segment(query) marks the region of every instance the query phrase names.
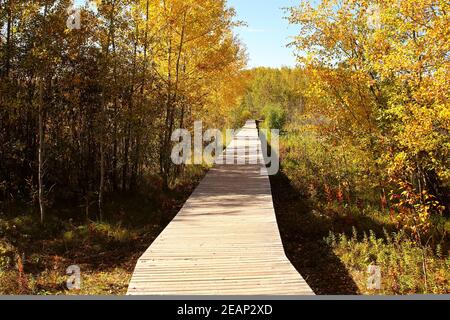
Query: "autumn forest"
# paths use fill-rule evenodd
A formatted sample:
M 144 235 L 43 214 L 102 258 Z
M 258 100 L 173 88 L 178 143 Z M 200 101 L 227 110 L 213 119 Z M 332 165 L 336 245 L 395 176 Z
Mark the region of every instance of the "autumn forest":
M 297 58 L 297 68 L 249 68 L 246 46 L 233 31 L 246 26 L 226 0 L 92 0 L 79 11 L 79 26 L 70 18 L 72 0 L 0 0 L 0 294 L 73 294 L 64 284 L 67 266 L 78 264 L 86 271 L 83 288 L 74 294 L 124 294 L 137 258 L 172 220 L 209 168 L 205 165 L 177 166 L 171 161 L 172 133 L 178 129 L 193 130 L 194 121 L 203 121 L 204 128 L 237 129 L 250 119 L 259 120 L 259 127 L 280 130 L 281 171 L 271 178 L 274 205 L 287 256 L 317 294 L 450 294 L 450 2 L 442 0 L 342 0 L 298 1 L 298 6 L 283 9 L 286 19 L 299 30 L 288 45 Z M 384 269 L 382 290 L 367 289 L 367 267 L 372 264 Z

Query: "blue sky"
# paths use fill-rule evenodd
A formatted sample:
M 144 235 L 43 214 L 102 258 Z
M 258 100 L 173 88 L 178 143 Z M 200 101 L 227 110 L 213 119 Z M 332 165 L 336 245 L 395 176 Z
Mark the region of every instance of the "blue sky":
M 286 45 L 290 42 L 289 38 L 297 33 L 298 27 L 289 25 L 287 20 L 283 19 L 286 15 L 282 8 L 287 7 L 296 6 L 301 2 L 298 0 L 228 0 L 229 5 L 235 8 L 237 12 L 237 18 L 247 23 L 248 27 L 238 28 L 236 31 L 239 37 L 247 47 L 247 51 L 249 56 L 249 67 L 265 66 L 270 67 L 295 66 L 295 59 L 292 48 L 286 48 Z

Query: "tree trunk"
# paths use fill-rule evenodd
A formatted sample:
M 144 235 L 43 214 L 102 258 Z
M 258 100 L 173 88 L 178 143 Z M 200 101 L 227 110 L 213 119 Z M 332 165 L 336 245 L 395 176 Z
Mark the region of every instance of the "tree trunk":
M 44 136 L 44 88 L 43 79 L 39 79 L 39 99 L 38 122 L 38 137 L 39 141 L 38 150 L 38 193 L 40 213 L 40 218 L 41 224 L 44 224 L 45 218 L 45 206 L 44 183 L 43 181 L 44 177 L 44 149 L 45 145 Z
M 100 176 L 98 194 L 98 210 L 99 220 L 103 222 L 104 208 L 104 200 L 105 178 L 105 151 L 106 129 L 107 117 L 105 105 L 106 105 L 105 96 L 105 84 L 103 84 L 101 100 L 100 105 L 100 117 L 101 121 L 100 128 Z M 114 26 L 115 18 L 114 14 L 115 10 L 114 2 L 109 13 L 109 21 L 110 21 L 108 34 L 104 57 L 102 74 L 103 74 L 105 78 L 108 73 L 107 67 L 108 59 L 110 54 L 109 47 L 112 43 L 113 47 L 113 51 L 115 54 L 115 30 Z M 117 85 L 115 71 L 116 73 L 116 63 L 114 60 L 113 68 L 114 84 Z M 118 102 L 115 99 L 114 103 L 116 104 Z
M 103 204 L 104 198 L 104 194 L 105 174 L 105 164 L 104 145 L 103 136 L 102 139 L 100 143 L 100 177 L 99 190 L 98 201 L 99 219 L 102 223 L 103 219 L 103 212 L 104 202 Z

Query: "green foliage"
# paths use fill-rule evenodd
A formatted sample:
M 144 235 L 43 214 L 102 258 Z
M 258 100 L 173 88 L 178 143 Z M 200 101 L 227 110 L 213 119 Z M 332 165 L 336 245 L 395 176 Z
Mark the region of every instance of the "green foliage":
M 284 110 L 280 105 L 270 104 L 266 105 L 262 111 L 263 116 L 265 120 L 264 121 L 264 126 L 269 129 L 275 129 L 282 130 L 286 122 L 286 114 Z
M 370 156 L 356 147 L 351 145 L 345 146 L 333 144 L 307 128 L 300 128 L 296 130 L 288 129 L 281 141 L 281 156 L 283 171 L 291 180 L 299 190 L 315 199 L 327 200 L 330 196 L 334 200 L 340 197 L 342 201 L 348 204 L 360 202 L 378 204 L 377 193 L 375 187 L 376 179 L 368 175 L 374 164 L 370 160 Z
M 384 238 L 379 238 L 372 232 L 368 234 L 358 235 L 355 229 L 351 237 L 341 234 L 330 233 L 326 241 L 352 274 L 361 292 L 367 294 L 401 295 L 414 294 L 450 294 L 449 272 L 450 268 L 450 256 L 443 257 L 442 248 L 433 249 L 427 246 L 423 247 L 419 246 L 413 242 L 403 233 L 385 234 Z M 367 284 L 368 278 L 367 269 L 370 264 L 378 265 L 382 272 L 382 291 L 367 290 Z
M 243 111 L 240 116 L 240 121 L 241 123 L 245 123 L 246 121 L 251 120 L 253 116 L 252 117 L 252 113 L 248 110 L 243 110 Z
M 255 120 L 254 114 L 243 104 L 241 103 L 240 105 L 231 110 L 231 115 L 229 119 L 229 128 L 234 129 L 239 129 L 245 124 L 247 120 Z
M 242 98 L 242 108 L 248 110 L 257 116 L 258 120 L 262 120 L 265 116 L 267 117 L 270 110 L 264 110 L 269 109 L 277 110 L 280 116 L 283 112 L 286 119 L 290 111 L 301 109 L 303 105 L 303 99 L 302 88 L 304 85 L 304 78 L 302 70 L 285 68 L 280 69 L 262 68 L 257 68 L 247 72 L 250 78 L 247 88 Z

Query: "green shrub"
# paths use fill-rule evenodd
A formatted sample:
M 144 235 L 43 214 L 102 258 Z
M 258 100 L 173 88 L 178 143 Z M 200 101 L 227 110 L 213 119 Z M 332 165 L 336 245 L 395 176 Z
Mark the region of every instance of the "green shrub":
M 435 250 L 428 246 L 422 247 L 413 242 L 403 233 L 386 234 L 383 238 L 377 237 L 374 233 L 358 235 L 355 229 L 352 236 L 348 237 L 344 234 L 337 234 L 331 233 L 325 240 L 350 272 L 362 293 L 369 294 L 399 294 L 403 295 L 412 294 L 450 294 L 450 257 L 445 257 L 440 246 Z M 380 292 L 371 291 L 367 289 L 367 269 L 370 264 L 374 264 L 380 267 L 382 272 L 382 288 Z
M 251 112 L 248 110 L 243 110 L 240 117 L 240 122 L 243 123 L 244 123 L 249 120 L 252 120 L 253 116 Z
M 370 156 L 357 148 L 350 146 L 337 146 L 321 138 L 316 134 L 304 128 L 296 130 L 289 128 L 281 138 L 280 147 L 280 153 L 283 172 L 292 182 L 295 187 L 304 194 L 311 196 L 315 200 L 325 201 L 340 200 L 346 203 L 355 203 L 360 202 L 364 204 L 379 205 L 380 195 L 380 190 L 377 185 L 379 181 L 377 176 L 370 174 L 375 171 L 375 164 L 370 160 Z
M 269 104 L 264 107 L 263 111 L 263 115 L 265 119 L 264 126 L 269 129 L 275 129 L 282 130 L 286 122 L 286 114 L 283 108 L 278 104 Z

